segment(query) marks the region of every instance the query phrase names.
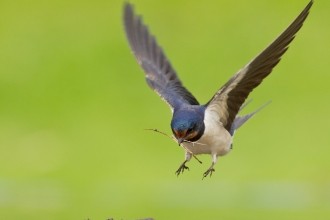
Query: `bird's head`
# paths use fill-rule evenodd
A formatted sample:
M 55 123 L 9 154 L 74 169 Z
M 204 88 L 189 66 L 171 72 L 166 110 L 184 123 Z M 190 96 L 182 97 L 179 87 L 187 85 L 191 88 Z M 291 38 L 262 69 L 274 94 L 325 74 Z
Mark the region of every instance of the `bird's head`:
M 179 145 L 183 142 L 185 141 L 194 142 L 200 139 L 203 134 L 205 129 L 203 119 L 203 114 L 200 113 L 195 111 L 184 110 L 182 111 L 174 112 L 171 124 L 172 131 L 179 144 Z

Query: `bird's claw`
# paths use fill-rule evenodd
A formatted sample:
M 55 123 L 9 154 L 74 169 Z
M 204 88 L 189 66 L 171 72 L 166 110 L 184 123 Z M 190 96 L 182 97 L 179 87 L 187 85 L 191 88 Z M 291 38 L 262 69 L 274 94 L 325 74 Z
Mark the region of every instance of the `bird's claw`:
M 178 177 L 179 175 L 179 174 L 184 172 L 184 171 L 186 168 L 189 172 L 189 167 L 185 166 L 185 162 L 184 162 L 175 173 Z
M 215 169 L 211 167 L 211 168 L 208 169 L 203 175 L 203 179 L 209 175 L 210 173 L 210 178 L 212 176 L 212 172 L 216 171 L 215 170 Z

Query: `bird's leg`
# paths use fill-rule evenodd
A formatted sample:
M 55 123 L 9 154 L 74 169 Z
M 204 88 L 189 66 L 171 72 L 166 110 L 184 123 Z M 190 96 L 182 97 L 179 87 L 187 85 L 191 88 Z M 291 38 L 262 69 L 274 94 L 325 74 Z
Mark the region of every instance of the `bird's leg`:
M 203 179 L 208 176 L 209 173 L 211 178 L 212 175 L 212 172 L 216 171 L 215 170 L 213 167 L 215 163 L 213 161 L 212 164 L 210 168 L 203 174 Z
M 190 170 L 189 169 L 185 164 L 186 162 L 190 161 L 192 154 L 187 151 L 185 153 L 185 161 L 181 164 L 179 168 L 175 173 L 175 175 L 176 173 L 178 177 L 179 175 L 179 174 L 184 172 L 185 168 L 186 169 Z
M 190 169 L 184 164 L 189 161 L 187 160 L 186 160 L 180 165 L 179 169 L 174 173 L 178 175 L 176 176 L 179 176 L 179 174 L 184 172 L 185 169 L 189 169 L 188 170 Z
M 213 155 L 212 156 L 212 164 L 208 170 L 203 174 L 203 179 L 209 175 L 209 173 L 211 178 L 212 174 L 215 170 L 214 168 L 213 168 L 217 161 L 217 155 L 215 154 Z

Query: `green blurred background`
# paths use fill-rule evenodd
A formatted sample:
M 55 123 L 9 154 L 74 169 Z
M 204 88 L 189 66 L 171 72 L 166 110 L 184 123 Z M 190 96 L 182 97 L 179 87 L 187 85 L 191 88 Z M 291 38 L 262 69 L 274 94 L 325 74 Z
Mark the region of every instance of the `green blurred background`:
M 133 219 L 149 217 L 162 219 L 330 219 L 330 178 L 329 97 L 330 0 L 316 0 L 310 15 L 281 62 L 272 73 L 249 97 L 254 100 L 242 113 L 249 113 L 272 99 L 272 103 L 236 133 L 233 150 L 228 156 L 219 158 L 214 175 L 202 181 L 202 174 L 210 166 L 211 158 L 207 155 L 198 156 L 203 162 L 202 166 L 194 159 L 189 163 L 190 171 L 178 177 L 174 173 L 184 158 L 184 151 L 168 138 L 143 128 L 156 128 L 169 134 L 171 114 L 167 105 L 146 85 L 143 73 L 130 51 L 122 27 L 122 1 L 115 0 L 101 1 L 16 1 L 2 0 L 0 6 L 0 219 L 7 219 L 120 219 Z M 243 0 L 227 1 L 161 1 L 131 0 L 138 12 L 156 36 L 185 85 L 202 103 L 206 103 L 217 90 L 239 69 L 255 56 L 283 31 L 309 2 L 300 0 L 284 1 Z

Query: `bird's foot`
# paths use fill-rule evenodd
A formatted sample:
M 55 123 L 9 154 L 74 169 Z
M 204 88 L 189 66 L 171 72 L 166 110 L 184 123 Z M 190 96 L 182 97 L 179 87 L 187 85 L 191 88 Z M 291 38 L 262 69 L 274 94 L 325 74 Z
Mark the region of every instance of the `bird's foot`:
M 185 163 L 188 161 L 184 161 L 175 173 L 175 175 L 176 173 L 178 177 L 179 175 L 179 174 L 184 172 L 185 169 L 189 170 L 189 169 L 186 165 L 185 167 Z
M 215 170 L 213 167 L 213 166 L 209 168 L 203 175 L 203 179 L 206 177 L 210 174 L 210 178 L 212 176 L 212 172 L 216 171 Z

